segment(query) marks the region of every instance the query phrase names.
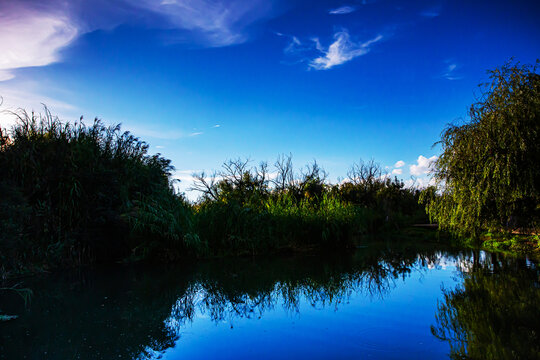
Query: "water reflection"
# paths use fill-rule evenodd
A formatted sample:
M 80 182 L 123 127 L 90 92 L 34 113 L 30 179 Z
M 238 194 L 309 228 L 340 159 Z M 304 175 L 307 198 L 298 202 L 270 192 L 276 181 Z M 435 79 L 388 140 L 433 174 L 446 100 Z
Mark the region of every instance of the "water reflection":
M 367 301 L 382 303 L 393 294 L 394 289 L 412 276 L 421 278 L 432 269 L 443 271 L 450 264 L 459 266 L 463 287 L 444 292 L 433 331 L 438 337 L 450 342 L 452 354 L 457 357 L 488 350 L 480 345 L 497 337 L 486 330 L 497 326 L 507 333 L 496 333 L 501 339 L 508 335 L 510 348 L 518 342 L 532 340 L 531 333 L 521 331 L 525 320 L 538 319 L 538 272 L 536 267 L 508 259 L 485 256 L 478 253 L 454 251 L 395 244 L 372 246 L 347 255 L 341 254 L 321 256 L 306 255 L 267 259 L 226 259 L 173 267 L 114 267 L 37 277 L 25 280 L 25 285 L 33 288 L 35 296 L 27 310 L 20 301 L 5 293 L 0 300 L 0 308 L 7 313 L 18 313 L 20 318 L 0 325 L 0 359 L 24 358 L 31 359 L 104 359 L 119 358 L 136 359 L 155 358 L 174 347 L 179 348 L 183 343 L 184 329 L 206 318 L 217 324 L 226 322 L 232 326 L 241 321 L 256 321 L 277 310 L 302 315 L 302 305 L 339 314 L 343 305 L 352 298 L 364 297 Z M 385 304 L 384 311 L 400 313 L 399 305 Z M 391 329 L 407 335 L 416 324 L 410 324 L 410 329 Z M 512 317 L 524 320 L 514 328 L 510 325 Z M 345 338 L 333 340 L 338 348 L 341 342 L 351 341 Z M 440 295 L 439 283 L 434 291 Z M 429 333 L 429 323 L 424 325 Z
M 540 359 L 540 272 L 536 265 L 523 259 L 513 259 L 494 254 L 477 253 L 471 258 L 466 258 L 459 262 L 463 282 L 454 289 L 443 289 L 443 300 L 439 303 L 436 318 L 436 325 L 432 326 L 432 333 L 440 339 L 448 342 L 450 346 L 450 358 L 458 359 Z

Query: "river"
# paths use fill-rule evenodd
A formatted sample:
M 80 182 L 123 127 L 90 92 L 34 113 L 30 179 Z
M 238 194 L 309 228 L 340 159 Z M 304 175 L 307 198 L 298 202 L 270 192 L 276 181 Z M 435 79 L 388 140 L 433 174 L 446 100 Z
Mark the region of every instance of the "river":
M 511 358 L 535 359 L 540 355 L 540 273 L 537 265 L 528 259 L 434 245 L 403 243 L 375 243 L 358 249 L 354 252 L 335 254 L 302 254 L 247 258 L 231 258 L 170 265 L 129 265 L 98 266 L 19 279 L 19 287 L 31 288 L 33 295 L 27 303 L 13 291 L 0 292 L 0 312 L 19 317 L 0 323 L 0 359 L 282 359 L 301 358 L 324 359 L 378 359 Z

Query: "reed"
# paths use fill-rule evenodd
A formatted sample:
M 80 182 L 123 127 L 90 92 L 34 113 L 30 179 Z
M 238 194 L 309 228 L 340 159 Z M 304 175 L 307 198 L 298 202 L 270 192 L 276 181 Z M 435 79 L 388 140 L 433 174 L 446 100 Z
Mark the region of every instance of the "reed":
M 425 215 L 418 203 L 418 191 L 404 187 L 402 182 L 388 178 L 374 161 L 353 165 L 346 180 L 338 184 L 329 184 L 327 174 L 315 161 L 295 174 L 291 156 L 280 156 L 272 168 L 264 162 L 252 167 L 249 160 L 230 160 L 224 163 L 222 169 L 211 176 L 198 174 L 193 188 L 202 192 L 199 201 L 191 203 L 175 191 L 171 177 L 174 169 L 170 160 L 148 153 L 148 144 L 117 126 L 106 126 L 96 118 L 90 126 L 82 120 L 74 123 L 63 123 L 46 109 L 43 115 L 21 111 L 15 114 L 17 122 L 10 130 L 0 129 L 0 241 L 0 273 L 2 277 L 61 266 L 70 266 L 101 262 L 146 260 L 175 261 L 181 258 L 264 253 L 289 249 L 320 247 L 339 249 L 355 246 L 364 235 L 398 229 Z
M 190 207 L 182 197 L 174 192 L 170 179 L 173 168 L 168 160 L 158 155 L 148 155 L 148 145 L 128 132 L 122 132 L 120 126 L 106 127 L 97 118 L 89 127 L 82 120 L 74 123 L 62 123 L 46 109 L 44 115 L 21 111 L 16 114 L 18 122 L 8 131 L 2 129 L 0 133 L 0 173 L 1 209 L 0 254 L 2 267 L 20 270 L 36 262 L 43 268 L 65 265 L 78 265 L 94 262 L 117 260 L 133 255 L 153 253 L 159 242 L 164 247 L 183 251 L 193 244 L 183 241 L 190 225 Z

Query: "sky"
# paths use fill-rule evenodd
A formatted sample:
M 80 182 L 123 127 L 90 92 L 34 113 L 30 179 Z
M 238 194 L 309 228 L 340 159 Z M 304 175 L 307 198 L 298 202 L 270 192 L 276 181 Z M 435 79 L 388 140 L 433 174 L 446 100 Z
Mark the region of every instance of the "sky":
M 193 172 L 216 170 L 227 159 L 250 158 L 255 166 L 262 160 L 272 164 L 279 154 L 291 154 L 297 169 L 314 160 L 328 171 L 330 181 L 339 181 L 354 162 L 376 160 L 387 172 L 411 185 L 425 186 L 429 181 L 429 167 L 441 151 L 435 144 L 446 124 L 466 121 L 468 108 L 480 94 L 478 84 L 488 81 L 487 70 L 501 66 L 511 58 L 522 63 L 534 63 L 540 56 L 540 1 L 444 1 L 440 0 L 410 1 L 364 0 L 360 1 L 242 0 L 71 0 L 0 0 L 0 125 L 7 128 L 14 121 L 7 111 L 19 108 L 41 112 L 43 103 L 63 121 L 76 121 L 82 115 L 89 125 L 96 116 L 108 124 L 118 124 L 150 144 L 150 151 L 172 159 L 181 191 L 189 189 Z

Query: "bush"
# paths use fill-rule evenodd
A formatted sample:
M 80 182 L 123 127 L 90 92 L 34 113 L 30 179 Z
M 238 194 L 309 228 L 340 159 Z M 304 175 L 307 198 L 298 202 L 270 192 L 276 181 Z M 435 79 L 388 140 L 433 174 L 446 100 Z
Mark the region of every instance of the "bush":
M 18 114 L 18 121 L 9 133 L 5 130 L 0 130 L 0 191 L 10 196 L 2 196 L 3 208 L 1 220 L 0 245 L 3 254 L 16 253 L 20 264 L 37 261 L 46 266 L 83 264 L 88 262 L 118 260 L 131 254 L 133 249 L 143 249 L 142 254 L 155 247 L 154 241 L 159 240 L 175 241 L 174 248 L 181 249 L 188 247 L 183 236 L 189 231 L 188 206 L 182 198 L 174 193 L 169 179 L 172 169 L 170 161 L 158 155 L 148 155 L 148 145 L 127 132 L 120 132 L 120 126 L 105 127 L 97 118 L 91 126 L 86 126 L 83 122 L 63 124 L 46 110 L 45 116 L 22 112 Z M 174 245 L 165 242 L 161 245 Z

